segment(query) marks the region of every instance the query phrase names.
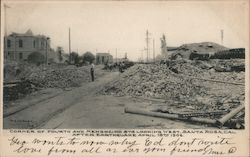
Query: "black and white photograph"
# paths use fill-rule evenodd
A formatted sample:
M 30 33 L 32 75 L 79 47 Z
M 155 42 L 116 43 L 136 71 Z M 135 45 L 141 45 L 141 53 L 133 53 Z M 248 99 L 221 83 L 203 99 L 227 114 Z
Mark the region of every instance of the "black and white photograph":
M 3 129 L 166 129 L 195 129 L 244 130 L 246 122 L 245 110 L 246 90 L 246 60 L 249 41 L 248 12 L 248 1 L 241 1 L 130 1 L 60 1 L 5 1 L 2 5 L 2 41 L 2 93 Z

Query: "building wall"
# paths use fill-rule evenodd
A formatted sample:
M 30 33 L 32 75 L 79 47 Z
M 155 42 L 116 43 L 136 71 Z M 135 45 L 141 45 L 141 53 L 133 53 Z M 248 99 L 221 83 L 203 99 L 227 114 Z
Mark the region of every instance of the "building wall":
M 100 64 L 113 63 L 113 56 L 107 53 L 100 53 L 98 54 L 97 52 L 96 59 L 96 64 Z
M 38 52 L 46 56 L 46 37 L 42 36 L 19 36 L 11 35 L 13 36 L 8 36 L 5 40 L 5 51 L 4 55 L 5 59 L 8 59 L 18 61 L 27 61 L 29 55 L 33 52 Z M 48 50 L 48 55 L 49 57 L 50 49 L 50 43 L 48 39 L 48 45 L 47 52 Z

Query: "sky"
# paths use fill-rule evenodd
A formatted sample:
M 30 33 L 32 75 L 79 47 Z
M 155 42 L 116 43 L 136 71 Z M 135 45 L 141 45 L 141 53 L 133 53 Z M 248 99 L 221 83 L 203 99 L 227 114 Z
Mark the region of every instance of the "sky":
M 150 34 L 150 41 L 149 45 L 150 51 L 150 56 L 152 59 L 153 40 L 155 40 L 155 53 L 160 55 L 160 39 L 164 33 L 166 35 L 167 46 L 179 46 L 186 43 L 194 43 L 207 41 L 214 42 L 221 44 L 221 31 L 223 28 L 224 34 L 223 45 L 230 48 L 241 47 L 246 47 L 249 42 L 249 19 L 248 15 L 249 9 L 249 5 L 247 0 L 229 1 L 154 1 L 133 1 L 105 1 L 107 2 L 97 1 L 93 2 L 87 1 L 76 1 L 72 2 L 66 1 L 41 2 L 21 1 L 5 1 L 10 8 L 6 9 L 5 15 L 6 28 L 5 30 L 9 35 L 11 32 L 24 33 L 29 29 L 33 30 L 33 34 L 41 34 L 51 37 L 51 47 L 55 49 L 61 45 L 67 54 L 69 52 L 68 45 L 69 27 L 71 31 L 71 50 L 82 54 L 87 51 L 94 52 L 109 52 L 115 57 L 117 48 L 117 57 L 124 57 L 125 52 L 130 60 L 136 60 L 140 57 L 146 57 L 146 53 L 144 49 L 146 48 L 146 29 Z

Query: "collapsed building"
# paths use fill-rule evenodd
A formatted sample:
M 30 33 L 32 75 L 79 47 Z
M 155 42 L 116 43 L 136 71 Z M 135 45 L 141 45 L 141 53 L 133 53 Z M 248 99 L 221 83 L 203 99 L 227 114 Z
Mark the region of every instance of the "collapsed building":
M 217 52 L 209 58 L 212 59 L 226 59 L 237 58 L 244 59 L 245 57 L 245 48 L 233 48 L 235 49 L 231 49 Z
M 173 49 L 174 50 L 169 52 L 171 53 L 169 57 L 171 59 L 175 59 L 178 57 L 177 56 L 182 58 L 194 60 L 195 59 L 201 60 L 216 59 L 237 59 L 235 58 L 244 59 L 245 57 L 245 49 L 243 48 L 236 48 L 230 49 L 218 44 L 210 42 L 203 42 L 201 43 L 185 44 L 177 48 Z

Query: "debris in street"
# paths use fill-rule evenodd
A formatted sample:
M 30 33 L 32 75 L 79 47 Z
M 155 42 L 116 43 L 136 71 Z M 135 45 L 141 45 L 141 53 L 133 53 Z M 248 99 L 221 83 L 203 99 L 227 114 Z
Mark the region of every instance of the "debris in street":
M 81 83 L 90 81 L 90 77 L 89 68 L 88 66 L 78 67 L 77 67 L 73 65 L 69 66 L 65 65 L 61 65 L 39 66 L 33 66 L 29 64 L 25 63 L 20 63 L 18 64 L 13 62 L 9 62 L 5 68 L 8 74 L 5 78 L 5 82 L 12 82 L 17 80 L 15 79 L 21 80 L 25 80 L 29 81 L 34 85 L 39 88 L 63 88 L 74 87 L 78 87 Z M 17 74 L 14 69 L 19 69 L 20 72 Z M 103 74 L 98 72 L 97 77 L 102 75 Z
M 25 96 L 23 95 L 29 94 L 34 91 L 36 90 L 34 86 L 27 80 L 18 80 L 20 81 L 6 82 L 4 83 L 3 94 L 3 100 L 4 102 L 9 101 L 15 100 L 19 98 Z
M 143 99 L 146 101 L 162 103 L 159 105 L 151 104 L 154 106 L 152 110 L 164 113 L 168 117 L 173 118 L 179 117 L 176 119 L 190 119 L 203 122 L 202 118 L 213 119 L 213 125 L 215 125 L 215 120 L 220 118 L 235 108 L 244 104 L 245 97 L 244 90 L 244 71 L 217 72 L 214 68 L 217 66 L 224 66 L 231 67 L 244 64 L 244 60 L 239 59 L 227 61 L 216 60 L 202 61 L 192 61 L 184 59 L 169 61 L 167 60 L 163 62 L 155 64 L 137 64 L 130 68 L 122 74 L 115 80 L 109 83 L 100 91 L 102 94 L 118 96 L 130 96 L 134 98 Z M 243 127 L 241 121 L 244 121 L 244 117 L 238 116 L 237 126 Z M 236 123 L 229 121 L 226 124 L 230 122 L 232 127 L 236 127 Z M 209 119 L 207 123 L 211 123 Z
M 142 115 L 151 116 L 155 117 L 171 119 L 176 120 L 187 120 L 191 122 L 195 122 L 209 124 L 214 125 L 216 124 L 216 120 L 213 119 L 203 118 L 192 117 L 187 119 L 179 116 L 176 114 L 170 114 L 155 112 L 145 110 L 141 109 L 131 108 L 125 108 L 125 113 L 141 114 Z
M 191 60 L 181 57 L 173 60 L 165 59 L 155 62 L 139 63 L 121 62 L 121 65 L 109 64 L 101 66 L 96 65 L 98 72 L 95 73 L 97 80 L 105 73 L 113 73 L 118 75 L 103 86 L 101 86 L 96 95 L 100 94 L 132 98 L 136 101 L 147 102 L 149 110 L 140 111 L 126 108 L 126 112 L 136 113 L 172 119 L 176 119 L 186 121 L 197 122 L 203 124 L 210 124 L 214 126 L 233 128 L 244 128 L 244 119 L 245 113 L 242 109 L 235 114 L 234 109 L 244 105 L 245 95 L 245 59 L 209 59 Z M 75 87 L 79 87 L 82 83 L 91 82 L 90 77 L 90 66 L 77 67 L 73 65 L 59 64 L 46 65 L 38 66 L 20 62 L 20 63 L 10 61 L 5 63 L 4 92 L 4 102 L 6 102 L 18 99 L 36 90 L 50 88 L 61 88 L 65 91 L 71 91 Z M 118 68 L 121 73 L 118 74 Z
M 227 114 L 218 120 L 218 124 L 222 126 L 224 124 L 237 114 L 245 108 L 245 106 L 243 105 L 241 105 L 239 106 L 231 111 L 231 112 Z
M 213 119 L 208 117 L 204 117 L 206 114 L 201 114 L 203 117 L 198 117 L 200 114 L 198 115 L 190 115 L 192 114 L 191 112 L 189 116 L 182 116 L 186 114 L 174 113 L 166 113 L 149 111 L 144 109 L 134 108 L 125 108 L 124 111 L 126 113 L 138 114 L 142 115 L 155 117 L 164 118 L 175 120 L 180 120 L 190 122 L 192 122 L 204 124 L 208 124 L 213 126 L 222 127 L 223 125 L 225 126 L 229 126 L 233 128 L 239 128 L 243 127 L 243 121 L 238 121 L 232 120 L 234 121 L 228 121 L 238 113 L 244 109 L 244 106 L 242 105 L 238 107 L 218 120 L 217 119 Z M 211 112 L 210 112 L 210 113 L 214 114 Z M 221 114 L 223 113 L 218 113 Z M 214 113 L 216 113 L 215 111 Z M 229 123 L 226 123 L 227 122 Z
M 68 67 L 58 68 L 42 69 L 31 73 L 27 78 L 29 80 L 34 84 L 39 87 L 45 88 L 49 88 L 54 87 L 58 88 L 75 87 L 79 86 L 82 82 L 88 82 L 90 79 L 89 72 L 89 68 L 78 68 L 74 66 L 66 66 Z
M 65 64 L 57 64 L 45 66 L 46 65 L 38 66 L 24 62 L 19 62 L 11 61 L 7 60 L 4 67 L 5 75 L 4 79 L 3 98 L 4 102 L 13 101 L 22 98 L 31 93 L 38 90 L 46 88 L 61 88 L 67 90 L 73 87 L 78 87 L 82 83 L 91 81 L 90 80 L 89 66 L 78 67 L 71 65 L 69 66 Z M 96 74 L 97 79 L 105 73 L 99 70 Z M 101 69 L 101 67 L 97 66 L 97 70 Z
M 235 90 L 235 97 L 244 91 L 244 87 L 237 86 L 239 85 L 244 85 L 244 73 L 242 72 L 238 73 L 234 72 L 230 73 L 217 73 L 216 71 L 208 69 L 203 69 L 196 65 L 196 63 L 194 62 L 182 60 L 183 61 L 173 61 L 169 66 L 164 64 L 138 64 L 130 68 L 116 80 L 108 84 L 102 91 L 104 94 L 120 96 L 128 95 L 133 96 L 140 96 L 144 97 L 181 100 L 187 100 L 196 99 L 199 95 L 200 97 L 216 95 L 219 91 L 213 89 L 218 87 L 218 85 L 223 87 L 232 88 Z M 227 93 L 223 93 L 224 97 L 231 93 L 226 91 L 220 91 Z M 173 67 L 178 73 L 172 71 Z M 212 93 L 209 92 L 216 92 Z
M 191 117 L 206 116 L 210 116 L 221 115 L 227 113 L 224 111 L 219 111 L 221 110 L 216 111 L 212 111 L 198 112 L 178 112 L 169 110 L 165 110 L 161 108 L 158 109 L 154 111 L 157 111 L 155 112 L 169 113 L 174 114 L 178 114 L 179 116 L 184 118 L 184 117 L 186 118 Z

